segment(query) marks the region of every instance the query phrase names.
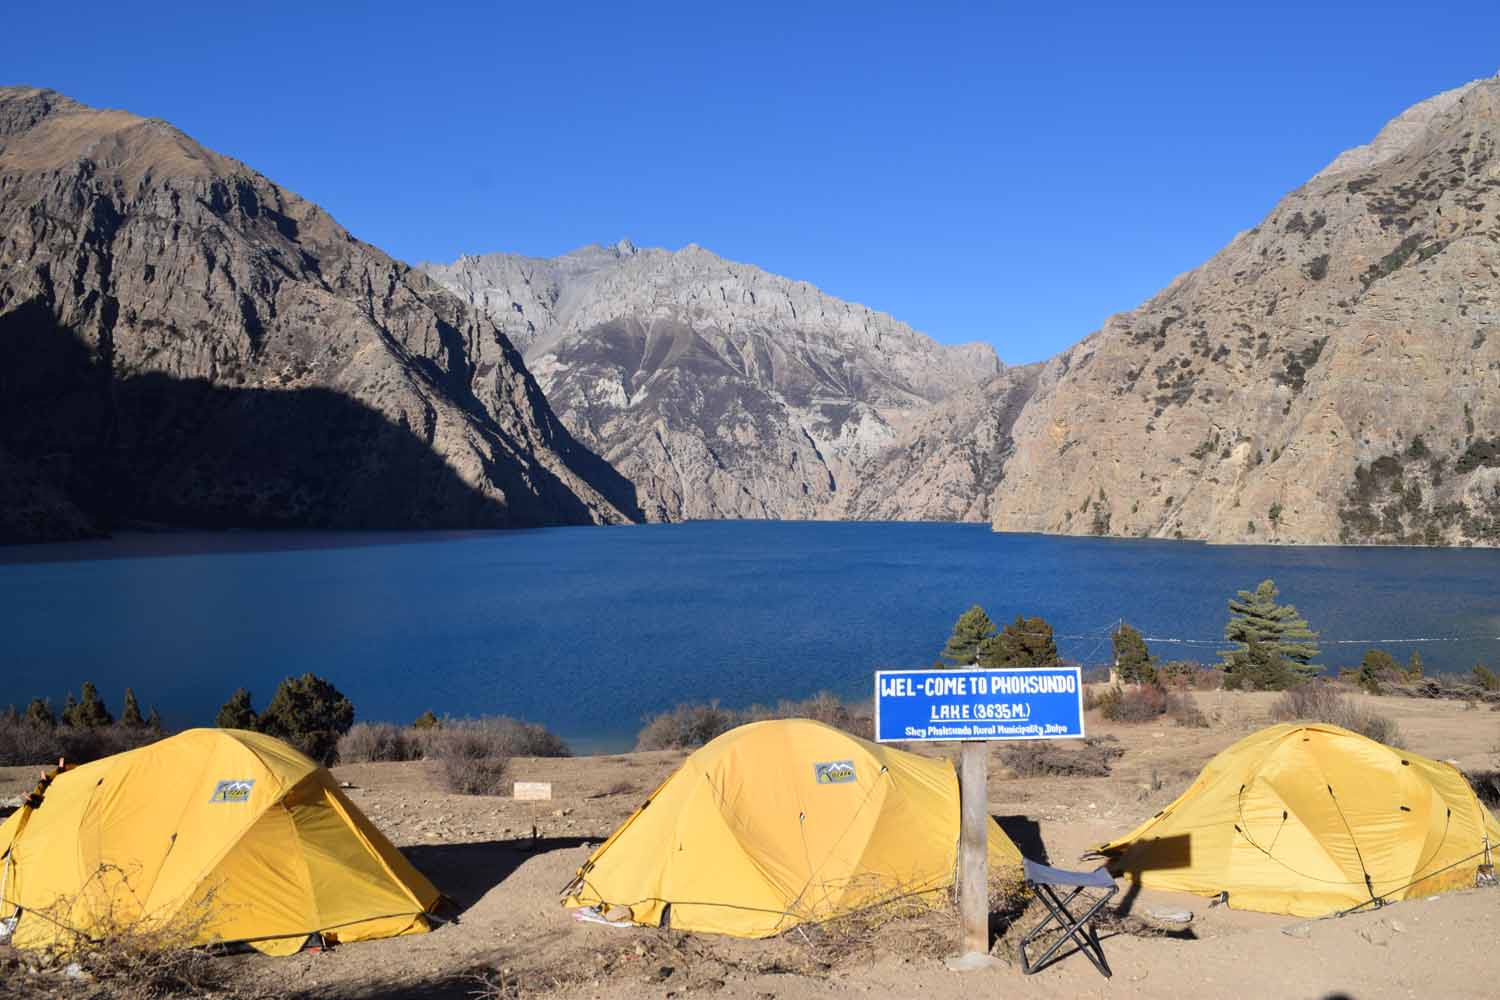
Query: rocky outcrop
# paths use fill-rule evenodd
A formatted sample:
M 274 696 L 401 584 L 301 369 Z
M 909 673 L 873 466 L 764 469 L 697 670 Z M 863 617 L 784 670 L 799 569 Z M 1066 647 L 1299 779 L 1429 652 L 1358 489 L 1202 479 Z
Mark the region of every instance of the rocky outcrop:
M 1206 539 L 1219 542 L 1498 544 L 1500 536 L 1500 80 L 1485 79 L 1425 102 L 1398 118 L 1370 145 L 1351 151 L 1286 198 L 1257 226 L 1134 311 L 1111 317 L 1099 331 L 1048 363 L 1011 433 L 1016 443 L 992 502 L 992 524 L 1000 530 Z
M 519 344 L 555 410 L 573 433 L 635 483 L 639 504 L 653 519 L 833 517 L 864 484 L 861 470 L 881 467 L 871 460 L 896 444 L 909 420 L 957 392 L 975 388 L 1005 370 L 988 344 L 945 346 L 882 313 L 823 294 L 814 287 L 720 258 L 694 245 L 677 252 L 639 248 L 625 242 L 544 261 L 499 254 L 464 258 L 450 265 L 422 265 L 430 275 L 489 316 Z M 973 510 L 950 500 L 936 506 Z
M 866 520 L 989 521 L 991 498 L 1004 476 L 1006 464 L 1014 448 L 1011 428 L 1034 392 L 1042 365 L 1014 366 L 976 386 L 969 387 L 918 413 L 899 431 L 893 443 L 860 464 L 852 488 L 843 492 L 828 513 L 841 519 Z
M 566 432 L 502 330 L 419 273 L 353 238 L 321 210 L 233 160 L 209 151 L 164 122 L 86 107 L 47 90 L 0 89 L 0 478 L 0 538 L 11 540 L 77 535 L 128 523 L 231 527 L 476 527 L 624 521 L 639 513 L 628 483 Z

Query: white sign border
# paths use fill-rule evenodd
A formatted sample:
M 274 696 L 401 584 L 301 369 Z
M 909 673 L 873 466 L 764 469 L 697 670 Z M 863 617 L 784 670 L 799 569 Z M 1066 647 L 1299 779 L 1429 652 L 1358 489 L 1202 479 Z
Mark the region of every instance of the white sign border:
M 873 708 L 873 741 L 880 744 L 903 743 L 1017 742 L 1049 740 L 1086 740 L 1086 710 L 1083 705 L 1084 689 L 1081 665 L 1051 667 L 997 668 L 971 667 L 898 669 L 878 670 L 874 673 Z M 1016 736 L 984 737 L 973 739 L 880 739 L 880 680 L 885 675 L 950 675 L 958 671 L 977 670 L 1072 671 L 1077 679 L 1079 703 L 1079 733 L 1056 736 Z

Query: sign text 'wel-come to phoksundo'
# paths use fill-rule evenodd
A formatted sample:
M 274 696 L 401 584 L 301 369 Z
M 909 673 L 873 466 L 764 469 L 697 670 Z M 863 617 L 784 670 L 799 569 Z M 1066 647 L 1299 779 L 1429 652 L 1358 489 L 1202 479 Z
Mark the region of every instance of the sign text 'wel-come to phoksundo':
M 1049 668 L 901 670 L 876 671 L 875 726 L 877 741 L 1022 740 L 1084 737 L 1081 675 L 1078 667 Z

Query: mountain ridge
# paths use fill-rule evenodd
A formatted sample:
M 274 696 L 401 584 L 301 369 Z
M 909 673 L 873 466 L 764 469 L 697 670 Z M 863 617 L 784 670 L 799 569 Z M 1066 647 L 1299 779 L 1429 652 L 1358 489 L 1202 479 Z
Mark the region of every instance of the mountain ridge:
M 638 512 L 619 475 L 569 437 L 504 334 L 427 278 L 348 234 L 323 210 L 160 120 L 92 108 L 41 87 L 0 88 L 0 464 L 8 469 L 0 536 L 12 541 L 74 536 L 139 522 L 205 527 L 483 527 L 626 521 Z
M 571 431 L 636 483 L 639 504 L 654 518 L 743 517 L 802 518 L 825 516 L 840 494 L 857 483 L 862 465 L 892 443 L 908 417 L 953 393 L 1001 373 L 1004 367 L 990 344 L 943 345 L 885 313 L 827 295 L 811 285 L 720 257 L 693 243 L 679 250 L 643 249 L 623 240 L 611 246 L 592 245 L 549 260 L 502 254 L 466 256 L 449 265 L 422 264 L 425 271 L 490 317 L 521 345 L 549 399 Z

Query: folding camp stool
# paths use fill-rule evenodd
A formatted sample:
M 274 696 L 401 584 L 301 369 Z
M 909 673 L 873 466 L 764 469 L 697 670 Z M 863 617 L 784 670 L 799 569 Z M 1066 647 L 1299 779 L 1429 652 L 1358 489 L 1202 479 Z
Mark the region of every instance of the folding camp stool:
M 1093 922 L 1094 916 L 1117 894 L 1118 886 L 1104 866 L 1090 873 L 1056 869 L 1023 858 L 1025 879 L 1050 912 L 1045 919 L 1022 938 L 1019 949 L 1024 974 L 1032 974 L 1045 965 L 1065 942 L 1073 940 L 1082 952 L 1107 979 L 1112 976 Z M 1062 933 L 1034 964 L 1027 956 L 1026 946 L 1055 921 Z M 1075 917 L 1068 907 L 1087 889 L 1107 890 L 1099 898 L 1083 897 L 1090 906 L 1079 916 Z M 1065 896 L 1059 896 L 1056 887 L 1072 888 Z

